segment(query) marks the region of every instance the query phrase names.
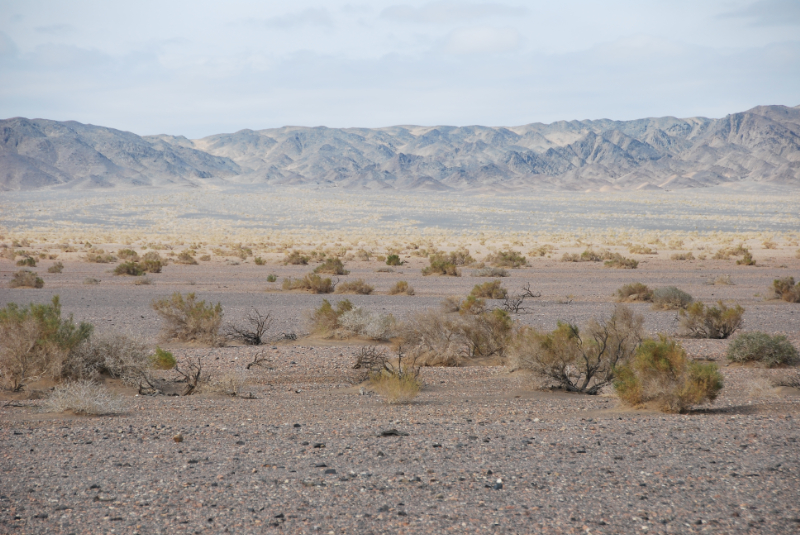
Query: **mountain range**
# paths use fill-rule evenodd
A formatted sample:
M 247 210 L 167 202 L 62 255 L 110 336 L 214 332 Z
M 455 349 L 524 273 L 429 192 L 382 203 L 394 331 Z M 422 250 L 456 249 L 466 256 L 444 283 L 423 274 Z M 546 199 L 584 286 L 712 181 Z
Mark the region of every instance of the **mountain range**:
M 169 186 L 199 186 L 205 184 L 254 184 L 409 190 L 458 190 L 513 191 L 534 188 L 602 191 L 704 187 L 743 181 L 800 186 L 800 106 L 760 106 L 719 119 L 659 117 L 625 121 L 606 120 L 562 121 L 549 124 L 535 123 L 513 127 L 457 126 L 397 126 L 378 128 L 285 127 L 214 135 L 195 140 L 169 135 L 140 136 L 129 132 L 71 121 L 17 118 L 0 120 L 0 191 L 27 190 L 58 187 L 79 188 Z

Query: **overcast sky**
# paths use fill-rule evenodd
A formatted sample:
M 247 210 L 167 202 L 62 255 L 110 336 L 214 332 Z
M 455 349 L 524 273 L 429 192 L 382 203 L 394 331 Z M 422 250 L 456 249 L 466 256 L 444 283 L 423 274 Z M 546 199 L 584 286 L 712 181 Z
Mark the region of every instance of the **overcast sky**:
M 626 119 L 666 115 L 719 117 L 761 104 L 800 105 L 800 0 L 586 0 L 481 2 L 459 1 L 295 1 L 0 0 L 0 118 L 19 116 L 87 122 L 145 134 L 168 133 L 196 138 L 215 133 L 293 125 L 374 127 L 398 124 L 509 125 L 577 119 Z

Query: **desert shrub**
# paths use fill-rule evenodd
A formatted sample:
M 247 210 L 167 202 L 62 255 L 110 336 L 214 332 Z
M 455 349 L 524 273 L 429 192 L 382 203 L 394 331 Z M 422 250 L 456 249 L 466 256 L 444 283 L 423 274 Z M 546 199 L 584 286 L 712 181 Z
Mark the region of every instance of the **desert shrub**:
M 232 254 L 239 257 L 240 259 L 245 260 L 249 257 L 253 255 L 252 249 L 248 247 L 243 246 L 240 244 L 232 247 Z
M 709 281 L 709 284 L 714 285 L 733 285 L 732 279 L 730 275 L 720 275 L 714 279 Z
M 399 266 L 403 264 L 404 263 L 397 254 L 389 254 L 386 258 L 386 262 L 385 260 L 386 265 L 393 266 Z
M 309 256 L 303 254 L 299 251 L 292 251 L 286 255 L 284 259 L 284 264 L 299 265 L 307 265 L 310 258 Z
M 786 278 L 774 279 L 772 286 L 773 298 L 783 300 L 792 303 L 800 303 L 800 281 L 796 285 L 793 277 L 784 277 Z
M 117 261 L 116 257 L 110 254 L 106 253 L 88 253 L 84 256 L 84 260 L 89 263 L 112 263 Z
M 277 280 L 277 275 L 273 274 L 271 274 L 267 276 L 267 282 L 276 282 Z
M 199 263 L 195 259 L 190 252 L 185 250 L 180 253 L 175 260 L 175 263 L 179 264 L 190 265 L 196 265 Z
M 236 397 L 235 396 L 239 395 L 246 382 L 246 378 L 242 370 L 232 370 L 207 378 L 200 386 L 199 391 L 203 393 L 213 393 Z
M 634 244 L 629 247 L 629 253 L 634 254 L 653 255 L 657 254 L 657 250 L 651 248 L 644 245 Z
M 682 309 L 689 305 L 693 300 L 692 296 L 674 286 L 655 288 L 652 294 L 653 308 L 663 310 L 673 310 Z
M 151 306 L 161 317 L 164 323 L 162 330 L 162 338 L 183 341 L 195 341 L 210 344 L 217 344 L 219 339 L 219 330 L 222 322 L 223 312 L 220 302 L 215 305 L 207 304 L 203 301 L 197 301 L 195 293 L 188 293 L 185 298 L 179 292 L 175 292 L 171 297 L 153 301 Z
M 509 275 L 508 271 L 503 268 L 491 267 L 478 269 L 472 272 L 471 276 L 476 277 L 508 277 Z
M 131 249 L 122 249 L 117 251 L 117 255 L 120 259 L 125 260 L 139 261 L 139 256 L 137 252 Z
M 511 350 L 512 359 L 518 368 L 531 370 L 537 375 L 568 391 L 596 394 L 614 380 L 616 367 L 626 363 L 635 352 L 643 337 L 643 318 L 624 305 L 617 305 L 613 314 L 606 320 L 589 322 L 583 333 L 575 325 L 559 322 L 557 328 L 549 333 L 542 333 L 530 327 L 523 327 L 517 335 Z
M 622 302 L 640 301 L 647 302 L 653 300 L 653 290 L 644 284 L 639 282 L 625 284 L 616 291 L 616 300 Z
M 359 336 L 373 340 L 387 340 L 396 332 L 396 321 L 392 315 L 376 314 L 359 307 L 355 307 L 350 310 L 346 311 L 338 317 L 338 324 L 339 328 L 336 334 L 340 337 L 344 338 L 352 336 Z
M 266 264 L 266 261 L 260 256 L 258 256 L 254 258 L 254 263 L 257 265 L 261 266 Z
M 322 264 L 318 266 L 314 269 L 314 273 L 321 273 L 339 275 L 346 275 L 350 272 L 344 269 L 344 266 L 342 262 L 339 258 L 327 258 Z
M 369 295 L 374 291 L 374 287 L 366 283 L 361 279 L 358 280 L 341 283 L 336 286 L 335 293 L 342 294 L 356 294 Z
M 354 308 L 351 302 L 347 299 L 337 302 L 335 309 L 327 299 L 323 299 L 321 306 L 312 312 L 310 319 L 312 326 L 312 332 L 325 336 L 332 336 L 334 332 L 340 328 L 339 317 Z
M 226 329 L 226 334 L 229 338 L 239 340 L 248 345 L 253 345 L 257 346 L 266 343 L 266 336 L 272 324 L 271 313 L 262 313 L 254 307 L 249 313 L 245 320 L 243 325 L 233 324 L 229 325 Z
M 160 273 L 167 262 L 162 258 L 158 252 L 154 251 L 150 251 L 143 255 L 140 263 L 141 269 L 148 273 Z
M 128 261 L 129 262 L 124 262 L 116 266 L 114 270 L 114 275 L 120 275 L 139 276 L 144 275 L 145 272 L 142 268 L 138 262 Z
M 90 337 L 93 329 L 92 325 L 83 322 L 76 326 L 71 316 L 62 319 L 59 296 L 54 296 L 50 304 L 32 304 L 22 307 L 14 303 L 10 303 L 0 311 L 0 382 L 5 384 L 15 391 L 21 389 L 30 377 L 45 375 L 54 378 L 61 378 L 64 361 L 70 352 L 82 342 Z
M 615 390 L 623 403 L 634 406 L 652 402 L 665 412 L 685 412 L 693 406 L 712 401 L 716 398 L 723 385 L 722 377 L 715 363 L 704 363 L 690 362 L 684 350 L 676 341 L 662 337 L 658 340 L 647 339 L 643 342 L 629 362 L 619 365 L 616 371 L 617 377 L 614 383 Z
M 36 273 L 29 270 L 19 270 L 14 275 L 11 281 L 9 281 L 9 287 L 14 288 L 41 288 L 44 286 L 44 282 L 42 278 L 38 277 Z
M 437 253 L 429 257 L 429 267 L 423 268 L 422 272 L 423 276 L 432 275 L 461 276 L 460 270 L 458 270 L 455 263 L 447 256 L 443 253 Z
M 745 251 L 743 254 L 743 258 L 736 261 L 736 265 L 743 265 L 752 266 L 757 264 L 753 257 L 749 250 L 745 249 Z
M 370 379 L 369 384 L 374 391 L 383 397 L 388 404 L 399 404 L 408 403 L 414 399 L 420 391 L 422 385 L 419 378 L 410 373 L 405 373 L 401 375 L 389 373 L 384 371 L 373 375 Z
M 493 254 L 488 255 L 485 259 L 485 261 L 490 263 L 496 267 L 520 268 L 527 265 L 527 260 L 520 252 L 512 250 L 508 250 L 506 251 L 499 251 Z
M 622 258 L 618 253 L 613 253 L 607 250 L 598 252 L 589 247 L 579 255 L 576 253 L 571 254 L 566 252 L 562 257 L 561 261 L 566 262 L 599 262 L 605 260 L 612 260 L 617 257 Z
M 311 273 L 301 278 L 287 278 L 282 281 L 282 288 L 285 290 L 307 290 L 317 294 L 321 294 L 332 293 L 335 289 L 335 285 L 330 278 L 323 278 L 319 275 Z
M 53 392 L 44 400 L 43 409 L 49 412 L 60 412 L 71 411 L 76 414 L 85 415 L 103 415 L 121 412 L 126 407 L 123 399 L 113 394 L 103 386 L 88 380 L 79 380 L 81 381 L 67 382 L 56 386 Z
M 536 256 L 543 257 L 552 254 L 557 249 L 553 245 L 549 244 L 544 244 L 536 248 L 532 249 L 527 253 L 531 256 Z
M 683 261 L 694 260 L 695 258 L 692 252 L 688 252 L 686 253 L 677 253 L 670 256 L 671 260 L 679 261 Z
M 102 281 L 98 279 L 92 277 L 88 277 L 84 279 L 83 284 L 88 285 L 97 285 Z
M 153 280 L 145 275 L 136 279 L 135 278 L 134 284 L 137 285 L 151 285 L 153 284 Z
M 209 261 L 211 260 L 211 256 L 207 254 L 199 257 L 199 260 L 202 261 Z
M 462 248 L 457 249 L 457 250 L 450 252 L 447 256 L 450 262 L 457 266 L 466 266 L 475 263 L 475 259 L 471 256 L 469 250 Z
M 358 249 L 355 253 L 355 258 L 362 261 L 369 261 L 372 255 L 372 252 L 368 250 L 361 248 L 362 249 Z
M 16 262 L 16 265 L 20 267 L 36 267 L 37 263 L 36 259 L 34 257 L 28 256 Z
M 712 257 L 713 259 L 722 260 L 727 260 L 731 258 L 731 257 L 742 256 L 746 253 L 749 252 L 747 248 L 746 249 L 742 243 L 735 248 L 722 248 L 717 251 Z
M 173 369 L 176 365 L 176 359 L 172 353 L 156 346 L 155 352 L 149 358 L 151 364 L 155 369 L 166 370 Z
M 679 311 L 678 317 L 683 336 L 695 338 L 726 339 L 741 327 L 745 310 L 738 304 L 730 308 L 722 301 L 718 301 L 716 306 L 706 306 L 701 302 L 696 302 Z
M 500 285 L 503 283 L 499 280 L 495 280 L 481 284 L 475 285 L 469 295 L 479 298 L 498 299 L 505 299 L 508 295 L 508 291 Z
M 395 295 L 399 294 L 404 293 L 408 295 L 414 295 L 415 293 L 414 289 L 405 281 L 399 281 L 389 289 L 389 295 Z
M 151 373 L 152 363 L 150 352 L 146 344 L 128 335 L 117 333 L 105 333 L 87 338 L 69 352 L 62 365 L 61 378 L 71 380 L 96 380 L 103 376 L 121 379 L 124 384 L 138 388 L 140 393 L 151 393 L 157 390 L 156 382 Z
M 611 259 L 604 262 L 604 267 L 622 269 L 636 269 L 639 263 L 637 260 L 633 259 L 626 258 L 622 256 L 615 252 Z
M 756 362 L 768 367 L 773 367 L 781 365 L 793 365 L 800 361 L 800 353 L 785 336 L 779 335 L 772 336 L 762 332 L 741 333 L 729 344 L 726 356 L 729 361 L 739 363 Z
M 64 266 L 62 262 L 57 262 L 48 268 L 48 273 L 62 273 Z

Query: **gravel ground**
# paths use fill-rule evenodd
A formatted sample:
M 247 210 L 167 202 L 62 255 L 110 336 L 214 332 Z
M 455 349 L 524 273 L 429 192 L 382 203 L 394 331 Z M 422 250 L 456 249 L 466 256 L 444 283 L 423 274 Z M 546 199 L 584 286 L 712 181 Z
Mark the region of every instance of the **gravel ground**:
M 421 373 L 426 387 L 412 404 L 390 405 L 354 384 L 353 346 L 303 338 L 265 348 L 268 364 L 245 370 L 256 349 L 243 347 L 201 348 L 170 346 L 180 361 L 200 355 L 209 374 L 237 370 L 247 378 L 244 394 L 234 398 L 211 394 L 182 397 L 140 397 L 123 389 L 128 409 L 116 416 L 88 417 L 40 412 L 36 398 L 0 402 L 0 533 L 439 533 L 443 532 L 550 533 L 800 533 L 800 390 L 788 388 L 754 390 L 764 371 L 723 365 L 727 341 L 683 341 L 692 356 L 720 361 L 726 386 L 716 402 L 684 416 L 621 408 L 616 398 L 535 391 L 528 376 L 500 367 L 428 368 Z M 264 291 L 268 272 L 300 275 L 308 268 L 243 265 L 168 266 L 152 286 L 133 286 L 131 279 L 109 276 L 107 267 L 67 262 L 63 275 L 45 274 L 44 290 L 2 290 L 0 303 L 45 301 L 59 293 L 66 312 L 106 328 L 129 329 L 154 342 L 159 324 L 148 303 L 173 291 L 197 291 L 199 298 L 222 302 L 228 318 L 241 318 L 253 305 L 273 310 L 277 330 L 302 332 L 303 312 L 319 304 L 322 296 Z M 612 309 L 611 293 L 625 282 L 641 281 L 653 286 L 676 285 L 700 299 L 734 298 L 746 307 L 746 329 L 785 333 L 797 344 L 800 339 L 800 307 L 762 300 L 771 278 L 798 273 L 799 261 L 781 258 L 790 268 L 748 268 L 715 261 L 686 263 L 652 260 L 634 272 L 543 260 L 503 281 L 511 290 L 529 281 L 543 294 L 521 320 L 552 329 L 557 319 L 584 320 Z M 399 268 L 404 273 L 374 273 L 375 265 L 353 263 L 350 279 L 362 277 L 383 292 L 397 280 L 409 280 L 417 296 L 347 296 L 355 303 L 401 316 L 427 306 L 436 306 L 444 295 L 463 294 L 482 279 L 420 277 L 417 264 Z M 638 306 L 650 331 L 674 331 L 674 314 Z M 724 272 L 732 275 L 734 286 L 709 286 L 703 282 Z M 97 287 L 81 284 L 88 275 L 103 280 Z

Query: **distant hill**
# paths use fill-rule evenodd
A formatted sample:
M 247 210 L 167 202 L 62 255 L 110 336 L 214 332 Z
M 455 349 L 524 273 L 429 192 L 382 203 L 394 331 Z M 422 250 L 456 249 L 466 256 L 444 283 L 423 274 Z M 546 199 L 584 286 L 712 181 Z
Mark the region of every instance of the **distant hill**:
M 451 126 L 398 126 L 372 129 L 364 128 L 288 127 L 214 135 L 196 140 L 167 135 L 141 136 L 105 127 L 40 119 L 14 118 L 0 121 L 0 190 L 28 190 L 49 187 L 86 187 L 200 185 L 206 182 L 220 183 L 336 186 L 345 188 L 509 191 L 534 188 L 588 190 L 674 189 L 709 186 L 740 181 L 800 185 L 800 107 L 761 106 L 719 119 L 663 117 L 624 121 L 562 121 L 549 124 L 535 123 L 517 127 Z

